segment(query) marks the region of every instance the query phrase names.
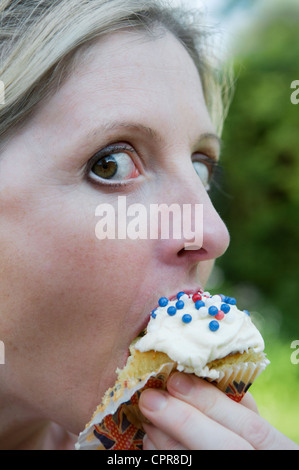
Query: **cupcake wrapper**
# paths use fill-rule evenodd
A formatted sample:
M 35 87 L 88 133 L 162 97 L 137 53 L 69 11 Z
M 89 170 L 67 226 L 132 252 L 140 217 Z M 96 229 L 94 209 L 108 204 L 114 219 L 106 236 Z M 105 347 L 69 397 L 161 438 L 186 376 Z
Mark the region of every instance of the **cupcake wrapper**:
M 169 376 L 176 368 L 176 363 L 172 362 L 163 365 L 157 370 L 142 378 L 123 382 L 116 382 L 115 386 L 106 393 L 102 403 L 98 407 L 94 414 L 92 419 L 80 435 L 76 446 L 76 450 L 142 450 L 144 433 L 143 424 L 147 420 L 141 413 L 138 405 L 141 392 L 147 388 L 166 389 L 166 383 Z M 240 402 L 253 382 L 270 362 L 266 359 L 258 364 L 252 363 L 242 363 L 222 368 L 217 382 L 207 379 L 234 401 Z
M 229 366 L 225 367 L 220 371 L 220 375 L 217 381 L 212 381 L 208 379 L 210 381 L 214 384 L 230 398 L 236 402 L 240 402 L 250 387 L 256 379 L 266 367 L 270 362 L 265 358 L 263 362 L 257 363 L 250 363 L 252 362 L 236 364 Z
M 101 405 L 99 405 L 90 422 L 79 436 L 76 446 L 76 450 L 142 450 L 144 433 L 142 423 L 147 421 L 140 412 L 138 404 L 141 392 L 147 388 L 151 388 L 166 389 L 166 383 L 170 374 L 176 367 L 176 363 L 166 363 L 157 370 L 146 376 L 137 380 L 127 381 L 123 383 L 117 381 L 113 388 L 108 390 Z

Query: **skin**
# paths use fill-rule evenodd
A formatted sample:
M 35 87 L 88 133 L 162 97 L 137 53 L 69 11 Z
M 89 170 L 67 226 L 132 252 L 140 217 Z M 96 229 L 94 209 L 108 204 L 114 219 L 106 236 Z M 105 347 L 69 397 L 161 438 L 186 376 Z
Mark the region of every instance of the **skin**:
M 83 429 L 107 388 L 114 384 L 116 368 L 125 365 L 129 343 L 146 324 L 148 315 L 161 295 L 170 296 L 183 289 L 196 289 L 205 284 L 216 258 L 224 253 L 229 243 L 229 235 L 192 163 L 192 157 L 203 154 L 215 159 L 219 157 L 219 143 L 205 105 L 199 76 L 189 55 L 173 36 L 168 34 L 155 40 L 146 38 L 139 33 L 118 32 L 92 46 L 67 81 L 46 101 L 40 104 L 32 118 L 11 139 L 1 155 L 0 166 L 1 305 L 0 324 L 1 339 L 5 344 L 5 365 L 0 367 L 0 440 L 2 448 L 72 448 L 73 438 L 62 430 L 76 435 Z M 102 203 L 108 203 L 116 207 L 119 195 L 127 197 L 128 204 L 141 203 L 147 207 L 151 203 L 200 203 L 204 205 L 204 241 L 201 250 L 185 251 L 183 238 L 164 240 L 98 240 L 95 235 L 95 208 Z M 121 186 L 89 179 L 86 170 L 88 163 L 95 153 L 111 143 L 128 142 L 134 150 L 127 153 L 136 166 L 135 176 Z M 169 428 L 161 426 L 161 418 L 156 418 L 148 441 L 157 442 L 153 434 L 159 431 L 167 435 Z M 172 395 L 170 409 L 187 405 L 170 389 Z M 197 407 L 192 397 L 188 406 Z
M 258 414 L 256 405 L 251 395 L 247 392 L 241 403 L 234 402 L 211 384 L 194 376 L 190 376 L 180 373 L 175 373 L 167 383 L 168 392 L 160 392 L 153 390 L 147 390 L 141 394 L 140 403 L 140 408 L 144 415 L 151 421 L 150 425 L 145 424 L 146 436 L 144 442 L 144 450 L 280 450 L 299 450 L 298 446 L 272 426 Z

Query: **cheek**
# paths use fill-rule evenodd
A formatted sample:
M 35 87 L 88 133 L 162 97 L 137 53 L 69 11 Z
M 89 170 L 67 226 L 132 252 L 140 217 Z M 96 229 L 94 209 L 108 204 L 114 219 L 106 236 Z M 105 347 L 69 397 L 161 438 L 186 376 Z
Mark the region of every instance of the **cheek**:
M 116 367 L 123 363 L 132 334 L 140 317 L 140 310 L 136 303 L 136 279 L 141 278 L 150 253 L 144 245 L 126 240 L 98 240 L 95 235 L 96 218 L 91 210 L 83 206 L 81 201 L 80 210 L 67 204 L 44 204 L 43 208 L 26 209 L 23 218 L 10 216 L 1 222 L 1 245 L 2 267 L 0 289 L 2 309 L 0 319 L 0 326 L 6 346 L 7 370 L 19 371 L 18 377 L 11 379 L 15 391 L 30 390 L 28 400 L 36 399 L 37 404 L 55 390 L 58 400 L 57 409 L 64 402 L 65 396 L 71 394 L 70 403 L 76 399 L 76 408 L 83 397 L 94 406 L 104 390 L 109 387 Z
M 204 289 L 210 276 L 215 263 L 215 260 L 207 260 L 205 261 L 201 261 L 198 266 L 197 269 L 197 274 L 199 281 L 200 284 Z
M 88 321 L 105 319 L 117 316 L 112 306 L 120 307 L 120 297 L 124 308 L 129 301 L 133 285 L 132 279 L 136 279 L 142 258 L 145 254 L 143 249 L 137 247 L 133 250 L 128 240 L 98 240 L 95 235 L 95 224 L 96 220 L 93 214 L 88 215 L 82 210 L 59 212 L 49 210 L 47 216 L 43 212 L 43 217 L 39 219 L 37 214 L 31 220 L 31 229 L 27 228 L 22 230 L 24 236 L 18 241 L 19 253 L 19 262 L 13 263 L 15 277 L 21 285 L 20 293 L 26 291 L 32 294 L 31 305 L 35 297 L 34 305 L 40 303 L 44 311 L 45 305 L 51 306 L 53 319 L 53 310 L 59 314 L 55 305 L 62 307 L 64 311 L 63 320 L 67 322 L 68 313 L 73 323 L 78 319 Z
M 129 240 L 98 240 L 95 233 L 97 219 L 94 212 L 98 201 L 93 201 L 89 193 L 85 195 L 80 191 L 64 191 L 59 194 L 55 188 L 43 193 L 38 200 L 34 194 L 26 194 L 25 204 L 20 197 L 15 197 L 2 215 L 1 224 L 1 248 L 3 275 L 2 292 L 10 292 L 6 297 L 11 308 L 6 310 L 21 312 L 27 307 L 32 310 L 30 317 L 39 315 L 42 322 L 47 314 L 53 320 L 52 329 L 64 322 L 73 325 L 78 321 L 99 321 L 103 319 L 108 324 L 108 319 L 115 319 L 121 310 L 124 314 L 132 302 L 135 285 L 133 280 L 140 278 L 143 267 L 150 255 L 149 250 L 141 243 L 135 243 Z M 56 316 L 60 322 L 53 322 Z

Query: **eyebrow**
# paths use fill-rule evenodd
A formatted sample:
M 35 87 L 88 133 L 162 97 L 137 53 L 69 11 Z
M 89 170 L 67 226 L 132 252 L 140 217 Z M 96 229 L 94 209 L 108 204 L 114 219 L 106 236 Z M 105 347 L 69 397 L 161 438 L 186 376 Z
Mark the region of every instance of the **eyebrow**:
M 221 149 L 223 142 L 221 138 L 215 133 L 209 132 L 205 132 L 207 133 L 202 133 L 197 141 L 198 146 L 202 141 L 207 140 L 215 140 L 219 147 L 219 149 Z
M 153 139 L 158 141 L 161 140 L 161 136 L 157 132 L 151 128 L 138 123 L 117 121 L 113 121 L 105 124 L 99 128 L 96 128 L 88 133 L 88 137 L 94 137 L 99 134 L 106 132 L 112 131 L 118 129 L 136 130 L 149 135 Z
M 103 133 L 119 129 L 133 130 L 138 131 L 149 136 L 153 140 L 157 142 L 162 142 L 162 135 L 158 132 L 150 127 L 144 125 L 140 123 L 131 122 L 123 121 L 112 121 L 105 124 L 101 128 L 96 128 L 88 133 L 88 137 L 91 138 Z M 204 140 L 214 140 L 221 150 L 222 144 L 222 140 L 216 133 L 210 132 L 200 133 L 199 137 L 196 141 L 196 145 L 200 145 Z

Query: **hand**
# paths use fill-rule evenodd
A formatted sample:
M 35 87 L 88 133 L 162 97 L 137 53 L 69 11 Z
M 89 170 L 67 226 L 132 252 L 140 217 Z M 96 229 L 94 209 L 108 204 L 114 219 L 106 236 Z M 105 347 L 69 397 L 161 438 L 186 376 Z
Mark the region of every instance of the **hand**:
M 142 412 L 151 423 L 144 426 L 146 433 L 144 444 L 144 450 L 219 450 L 223 449 L 232 450 L 299 450 L 297 445 L 269 424 L 266 420 L 259 416 L 256 405 L 250 394 L 246 394 L 241 403 L 236 403 L 213 385 L 191 374 L 175 373 L 169 379 L 167 385 L 167 391 L 159 391 L 155 389 L 147 389 L 141 394 L 139 406 Z

